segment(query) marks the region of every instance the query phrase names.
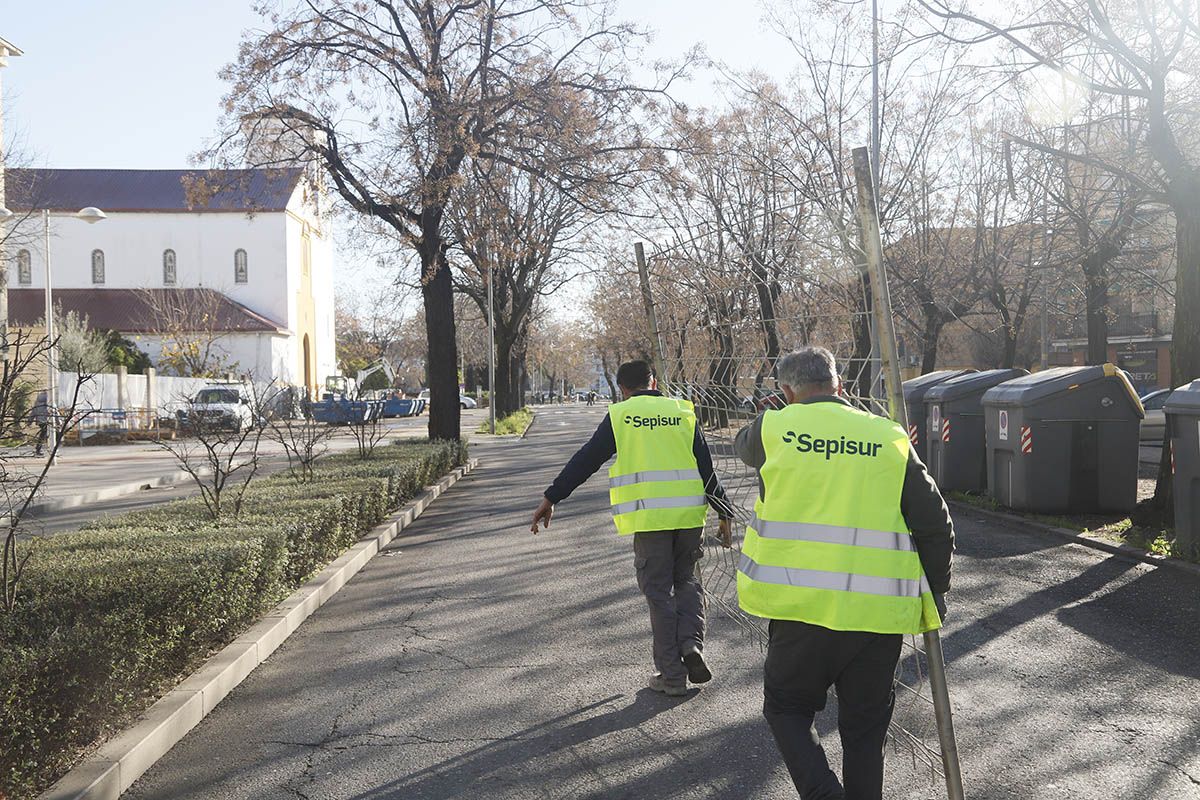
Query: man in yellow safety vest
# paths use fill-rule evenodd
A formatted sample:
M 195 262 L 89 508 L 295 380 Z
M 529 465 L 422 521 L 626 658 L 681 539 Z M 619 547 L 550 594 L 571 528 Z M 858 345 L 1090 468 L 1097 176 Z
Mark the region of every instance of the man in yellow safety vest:
M 704 620 L 701 583 L 695 567 L 702 554 L 702 530 L 710 503 L 718 513 L 721 540 L 729 540 L 731 511 L 713 471 L 711 457 L 690 402 L 662 396 L 647 363 L 641 360 L 620 365 L 616 378 L 623 400 L 614 404 L 591 438 L 570 460 L 546 492 L 534 514 L 531 529 L 535 535 L 540 524 L 549 528 L 554 508 L 615 454 L 617 459 L 609 471 L 610 503 L 618 534 L 633 535 L 637 582 L 649 605 L 656 672 L 651 676 L 649 688 L 675 697 L 687 694 L 687 682 L 704 683 L 713 677 L 703 656 Z
M 883 786 L 883 751 L 894 702 L 893 682 L 904 636 L 938 628 L 946 610 L 941 596 L 949 589 L 954 529 L 944 501 L 900 425 L 853 407 L 844 400 L 832 353 L 814 346 L 783 356 L 776 370 L 788 406 L 765 412 L 738 434 L 734 448 L 742 461 L 758 470 L 760 491 L 753 518 L 745 534 L 738 573 L 739 605 L 748 613 L 769 619 L 769 642 L 764 668 L 764 714 L 799 794 L 804 800 L 880 800 Z M 836 686 L 844 786 L 831 769 L 813 723 L 830 686 Z

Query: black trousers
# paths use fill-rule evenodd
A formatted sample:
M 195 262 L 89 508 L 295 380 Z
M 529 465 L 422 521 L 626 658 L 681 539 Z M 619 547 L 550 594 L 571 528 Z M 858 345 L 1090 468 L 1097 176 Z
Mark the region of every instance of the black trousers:
M 882 800 L 884 746 L 894 706 L 893 680 L 902 642 L 902 635 L 836 631 L 800 622 L 772 620 L 764 672 L 764 714 L 797 790 L 803 800 Z M 843 748 L 843 786 L 831 770 L 814 725 L 814 716 L 825 707 L 829 686 L 836 686 L 838 705 L 838 726 Z

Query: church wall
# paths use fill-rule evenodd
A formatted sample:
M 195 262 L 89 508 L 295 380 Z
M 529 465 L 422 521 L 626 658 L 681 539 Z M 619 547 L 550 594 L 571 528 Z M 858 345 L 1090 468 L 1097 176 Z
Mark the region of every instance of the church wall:
M 215 289 L 273 320 L 289 326 L 286 226 L 283 212 L 255 214 L 252 218 L 240 213 L 147 213 L 109 212 L 108 219 L 92 225 L 70 218 L 51 218 L 51 249 L 54 288 L 163 288 L 164 284 L 164 250 L 175 251 L 177 288 L 202 286 Z M 44 287 L 44 263 L 39 238 L 30 247 L 33 266 L 31 289 Z M 98 249 L 104 253 L 104 284 L 93 282 L 91 253 Z M 235 251 L 246 250 L 247 282 L 239 285 L 235 277 Z M 18 287 L 17 275 L 10 275 L 10 286 Z M 24 223 L 41 226 L 41 218 Z

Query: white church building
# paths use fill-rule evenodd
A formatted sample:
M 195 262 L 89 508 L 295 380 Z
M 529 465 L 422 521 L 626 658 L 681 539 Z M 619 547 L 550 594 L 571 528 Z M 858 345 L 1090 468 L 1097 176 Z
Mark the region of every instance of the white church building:
M 180 327 L 200 327 L 231 369 L 259 380 L 271 379 L 316 390 L 336 369 L 333 272 L 334 251 L 329 216 L 303 169 L 189 170 L 9 169 L 4 173 L 6 203 L 26 230 L 7 250 L 10 325 L 30 325 L 44 316 L 45 256 L 42 243 L 43 211 L 49 210 L 52 287 L 55 307 L 87 315 L 92 328 L 118 331 L 136 342 L 158 366 L 164 346 L 176 348 Z M 72 217 L 85 206 L 101 208 L 107 218 L 93 225 Z M 168 321 L 168 308 L 178 313 Z

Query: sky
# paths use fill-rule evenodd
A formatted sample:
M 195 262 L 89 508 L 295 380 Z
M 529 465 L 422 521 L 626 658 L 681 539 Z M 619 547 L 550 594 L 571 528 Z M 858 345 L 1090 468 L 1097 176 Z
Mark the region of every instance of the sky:
M 248 0 L 61 0 L 55 3 L 8 3 L 0 22 L 0 36 L 26 52 L 3 72 L 7 137 L 18 137 L 39 163 L 51 167 L 176 168 L 184 166 L 216 128 L 224 86 L 216 73 L 234 57 L 242 31 L 260 26 Z M 657 30 L 653 53 L 675 57 L 697 42 L 703 42 L 711 55 L 740 69 L 758 67 L 781 76 L 792 69 L 787 43 L 760 28 L 758 5 L 752 0 L 619 0 L 618 16 Z M 690 103 L 705 103 L 713 94 L 706 74 L 702 75 L 681 93 Z
M 225 88 L 217 72 L 235 57 L 242 31 L 261 25 L 248 0 L 65 0 L 30 4 L 5 0 L 0 36 L 25 51 L 2 72 L 6 139 L 27 154 L 23 160 L 38 166 L 65 168 L 177 168 L 189 166 L 189 157 L 202 148 L 215 131 Z M 778 36 L 763 31 L 758 3 L 753 0 L 617 0 L 618 17 L 657 30 L 652 52 L 662 58 L 676 57 L 696 43 L 704 44 L 710 56 L 739 70 L 757 68 L 782 78 L 793 69 L 790 47 Z M 677 95 L 691 105 L 715 104 L 711 73 L 701 73 Z M 363 279 L 362 271 L 371 269 L 342 247 L 339 285 Z

